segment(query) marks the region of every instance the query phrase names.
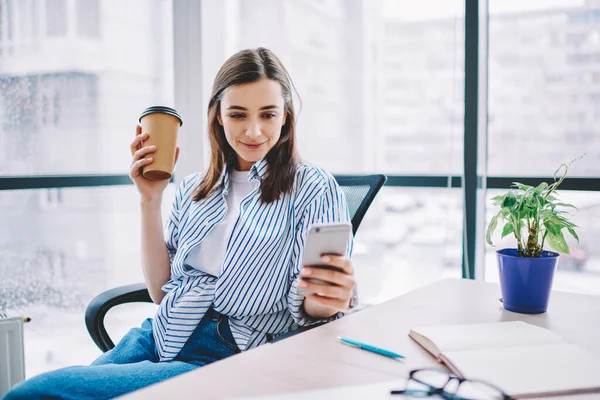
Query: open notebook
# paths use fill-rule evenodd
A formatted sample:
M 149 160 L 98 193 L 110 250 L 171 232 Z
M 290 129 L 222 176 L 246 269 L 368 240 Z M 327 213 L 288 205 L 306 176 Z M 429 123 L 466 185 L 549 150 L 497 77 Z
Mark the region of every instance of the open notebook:
M 422 327 L 410 330 L 409 336 L 450 369 L 455 375 L 473 379 L 480 379 L 494 384 L 512 396 L 521 398 L 593 392 L 600 391 L 600 360 L 578 347 L 565 341 L 562 337 L 544 328 L 518 321 L 510 322 Z

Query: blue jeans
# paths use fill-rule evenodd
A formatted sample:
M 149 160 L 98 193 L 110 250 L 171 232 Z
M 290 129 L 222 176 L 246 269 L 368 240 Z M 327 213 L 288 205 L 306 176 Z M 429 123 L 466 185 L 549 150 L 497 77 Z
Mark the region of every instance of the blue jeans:
M 115 348 L 103 354 L 89 366 L 75 366 L 41 374 L 18 384 L 2 400 L 31 399 L 110 399 L 155 383 L 162 381 L 240 352 L 229 329 L 227 317 L 210 308 L 176 358 L 168 362 L 159 362 L 152 331 L 152 319 L 146 319 L 141 327 L 130 330 L 116 346 Z

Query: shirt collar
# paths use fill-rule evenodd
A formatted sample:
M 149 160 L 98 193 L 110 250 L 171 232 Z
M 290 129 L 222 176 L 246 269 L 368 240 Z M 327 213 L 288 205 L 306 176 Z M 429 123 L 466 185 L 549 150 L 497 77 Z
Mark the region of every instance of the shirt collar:
M 263 181 L 262 180 L 266 174 L 268 168 L 268 164 L 266 158 L 263 158 L 253 164 L 250 170 L 249 177 L 249 182 L 258 179 L 259 181 Z
M 223 194 L 226 195 L 228 194 L 229 186 L 228 165 L 226 164 L 223 170 L 220 181 L 223 188 Z
M 268 168 L 268 164 L 266 157 L 258 161 L 253 164 L 249 172 L 248 178 L 248 182 L 251 182 L 255 180 L 262 181 L 262 180 L 266 174 Z M 228 170 L 229 166 L 227 164 L 223 171 L 220 179 L 223 190 L 223 194 L 227 196 L 229 189 L 229 177 Z

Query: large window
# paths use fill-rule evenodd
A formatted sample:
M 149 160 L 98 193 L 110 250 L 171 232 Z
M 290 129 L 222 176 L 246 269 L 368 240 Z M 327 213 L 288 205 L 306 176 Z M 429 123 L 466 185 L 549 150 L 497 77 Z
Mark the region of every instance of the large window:
M 489 29 L 489 155 L 488 174 L 511 176 L 551 176 L 561 162 L 573 159 L 588 151 L 587 157 L 574 165 L 570 176 L 600 176 L 600 67 L 600 3 L 591 1 L 579 0 L 548 1 L 544 0 L 516 1 L 492 0 L 490 4 Z
M 93 1 L 40 1 L 0 0 L 0 176 L 19 177 L 44 175 L 127 174 L 130 162 L 129 143 L 133 138 L 138 115 L 148 104 L 173 104 L 172 23 L 170 0 L 125 3 L 115 0 Z M 0 191 L 0 310 L 31 317 L 33 321 L 26 326 L 25 346 L 27 377 L 47 370 L 74 364 L 87 364 L 100 354 L 87 333 L 83 318 L 85 307 L 94 296 L 111 287 L 143 281 L 140 263 L 140 227 L 137 192 L 133 186 L 101 188 L 58 188 L 31 190 Z M 119 333 L 141 323 L 141 315 L 126 322 L 111 316 L 112 329 Z M 169 187 L 165 196 L 165 207 L 169 206 L 173 188 Z
M 74 364 L 88 364 L 101 353 L 87 333 L 83 318 L 85 308 L 91 299 L 103 291 L 114 287 L 143 281 L 140 252 L 140 222 L 138 194 L 133 186 L 69 189 L 49 189 L 1 192 L 0 207 L 3 228 L 0 232 L 0 309 L 15 315 L 24 315 L 33 319 L 26 327 L 26 363 L 28 376 L 51 369 Z M 143 314 L 127 320 L 115 319 L 110 328 L 118 333 L 138 325 L 143 319 Z M 163 215 L 167 215 L 169 203 L 173 197 L 173 187 L 169 186 L 165 194 Z M 71 351 L 75 344 L 78 352 Z
M 489 121 L 488 174 L 496 176 L 552 176 L 559 165 L 587 153 L 584 157 L 573 164 L 569 172 L 569 177 L 598 177 L 600 173 L 600 62 L 600 3 L 590 1 L 511 1 L 497 0 L 489 2 Z M 562 199 L 579 207 L 574 217 L 579 227 L 578 232 L 581 242 L 570 241 L 571 256 L 561 255 L 554 289 L 600 294 L 600 254 L 596 249 L 600 232 L 593 222 L 600 216 L 600 192 L 562 191 L 558 188 Z M 486 246 L 485 267 L 487 280 L 498 280 L 494 249 Z M 512 236 L 500 241 L 498 248 L 516 245 Z M 488 203 L 487 220 L 497 212 Z M 489 190 L 486 197 L 490 198 L 504 191 Z
M 154 103 L 173 104 L 173 72 L 171 2 L 167 0 L 131 3 L 124 7 L 123 2 L 112 0 L 75 2 L 71 1 L 43 2 L 2 0 L 0 11 L 1 30 L 12 32 L 0 41 L 0 175 L 110 173 L 126 172 L 130 156 L 127 146 L 133 137 L 138 116 L 143 108 Z M 37 20 L 38 15 L 45 15 L 55 23 L 65 25 L 66 33 L 58 37 L 48 31 L 34 37 L 32 30 L 39 23 L 23 24 L 30 20 Z M 34 6 L 28 12 L 27 4 Z

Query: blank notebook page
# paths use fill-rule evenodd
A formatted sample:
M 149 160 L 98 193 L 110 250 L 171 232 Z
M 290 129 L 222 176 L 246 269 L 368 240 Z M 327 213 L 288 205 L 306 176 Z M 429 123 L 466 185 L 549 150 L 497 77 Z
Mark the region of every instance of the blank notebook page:
M 533 393 L 549 393 L 574 389 L 595 388 L 600 388 L 600 361 L 575 345 L 563 343 L 561 344 L 502 348 L 493 348 L 480 350 L 445 352 L 446 356 L 461 372 L 465 377 L 482 379 L 498 386 L 510 395 L 515 395 Z
M 434 343 L 442 354 L 457 350 L 465 350 L 522 346 L 564 343 L 563 339 L 552 331 L 519 321 L 503 322 L 461 325 L 434 326 L 417 328 L 412 331 L 424 336 Z

